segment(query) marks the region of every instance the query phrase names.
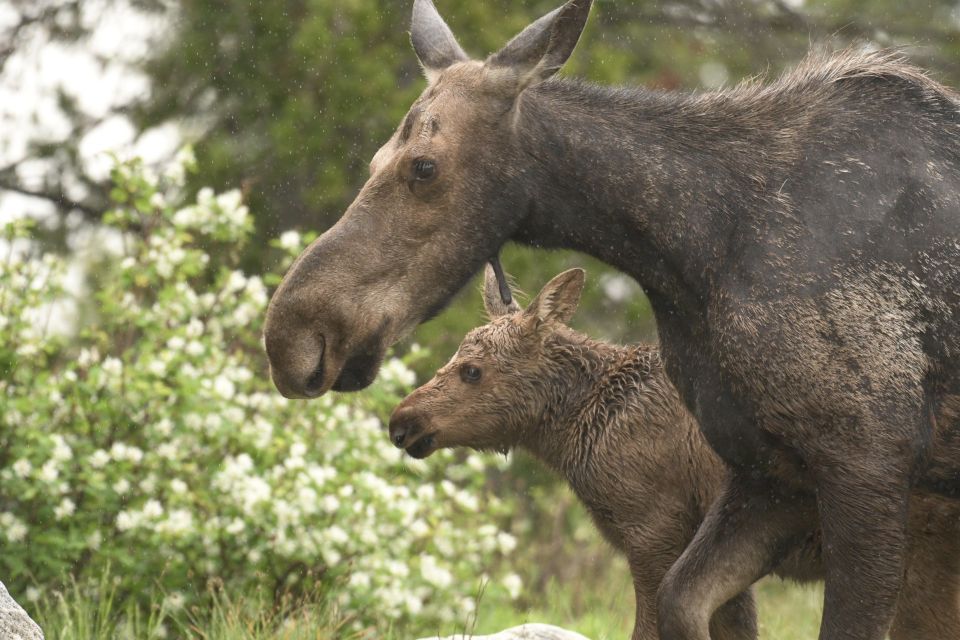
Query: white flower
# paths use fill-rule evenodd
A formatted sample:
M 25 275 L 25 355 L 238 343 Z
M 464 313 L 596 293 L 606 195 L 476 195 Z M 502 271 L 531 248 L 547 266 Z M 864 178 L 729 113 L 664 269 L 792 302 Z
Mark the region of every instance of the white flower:
M 163 418 L 154 425 L 154 428 L 160 436 L 166 437 L 171 434 L 173 429 L 173 425 L 170 419 L 165 417 Z
M 246 524 L 244 520 L 240 518 L 235 518 L 226 526 L 225 531 L 229 534 L 235 536 L 243 532 L 246 528 Z
M 100 356 L 96 349 L 90 349 L 82 348 L 78 356 L 77 362 L 80 367 L 85 369 L 90 367 L 93 364 L 99 361 Z
M 170 512 L 166 520 L 158 524 L 157 529 L 160 533 L 167 533 L 175 536 L 184 534 L 193 529 L 193 518 L 191 513 L 185 509 L 177 509 Z
M 114 460 L 121 461 L 128 461 L 137 464 L 141 462 L 144 454 L 142 450 L 135 446 L 127 445 L 122 442 L 115 442 L 111 447 L 110 454 Z
M 21 458 L 16 461 L 12 466 L 14 473 L 21 478 L 25 478 L 29 476 L 33 468 L 31 464 L 28 460 Z
M 620 274 L 614 274 L 612 275 L 606 275 L 601 278 L 601 286 L 607 298 L 616 303 L 620 303 L 625 301 L 631 297 L 635 293 L 636 285 L 627 277 Z
M 204 326 L 200 320 L 196 318 L 192 318 L 188 323 L 185 330 L 187 337 L 192 338 L 198 338 L 203 334 Z M 188 351 L 189 353 L 189 346 Z
M 449 586 L 453 580 L 452 574 L 445 568 L 438 565 L 435 558 L 432 555 L 426 554 L 421 557 L 420 566 L 421 575 L 427 582 L 441 589 Z
M 140 490 L 146 494 L 150 494 L 154 492 L 156 488 L 157 480 L 155 474 L 150 474 L 138 483 Z
M 163 513 L 163 508 L 159 501 L 150 498 L 145 504 L 142 511 L 144 516 L 148 518 L 159 518 Z
M 297 441 L 290 448 L 290 456 L 295 457 L 302 458 L 307 452 L 307 446 L 303 442 Z
M 94 550 L 98 550 L 101 546 L 103 539 L 102 533 L 98 530 L 94 530 L 86 539 L 86 543 L 89 548 Z
M 114 357 L 108 357 L 102 362 L 101 369 L 107 374 L 114 377 L 118 377 L 122 374 L 123 368 L 123 363 L 118 359 Z
M 506 532 L 501 532 L 497 534 L 497 542 L 501 552 L 504 554 L 509 554 L 517 547 L 517 539 L 512 535 Z
M 162 377 L 166 375 L 167 369 L 167 363 L 159 359 L 153 359 L 147 366 L 147 370 L 153 375 L 158 377 Z
M 46 482 L 55 482 L 59 476 L 59 469 L 57 468 L 57 464 L 55 460 L 49 460 L 42 467 L 39 474 L 40 479 Z
M 329 513 L 333 513 L 337 511 L 340 507 L 340 503 L 338 499 L 333 495 L 326 495 L 322 500 L 322 507 L 325 512 Z
M 112 489 L 119 495 L 123 495 L 127 493 L 130 489 L 130 485 L 129 481 L 125 478 L 121 478 L 112 485 Z
M 477 511 L 479 507 L 479 503 L 477 498 L 474 494 L 464 490 L 461 490 L 456 493 L 454 497 L 455 501 L 466 510 L 471 511 Z
M 301 237 L 298 231 L 292 230 L 288 230 L 281 234 L 279 241 L 281 247 L 288 251 L 295 251 L 299 250 L 301 243 Z
M 417 616 L 422 611 L 423 603 L 421 599 L 415 595 L 408 593 L 404 599 L 404 605 L 408 612 L 413 616 Z
M 97 449 L 89 458 L 90 465 L 94 468 L 102 468 L 108 464 L 110 460 L 110 456 L 104 449 Z
M 7 539 L 11 542 L 18 542 L 24 539 L 28 532 L 28 528 L 23 522 L 16 518 L 12 523 L 8 525 L 5 532 Z
M 342 558 L 342 554 L 334 549 L 328 548 L 329 549 L 324 549 L 321 553 L 325 562 L 329 566 L 335 566 L 339 564 Z
M 227 292 L 236 292 L 246 288 L 247 280 L 244 274 L 238 270 L 234 270 L 229 275 L 224 287 Z
M 521 593 L 522 587 L 522 579 L 515 573 L 511 573 L 503 578 L 502 583 L 507 590 L 511 599 L 517 599 Z
M 423 519 L 417 519 L 410 525 L 409 530 L 412 535 L 416 538 L 421 538 L 427 536 L 431 529 Z
M 176 459 L 178 451 L 176 446 L 172 443 L 166 442 L 157 447 L 156 451 L 157 455 L 164 459 L 171 460 Z
M 342 545 L 349 541 L 349 537 L 343 529 L 336 525 L 331 525 L 326 531 L 326 536 L 329 541 L 335 544 Z
M 25 593 L 25 597 L 27 601 L 32 602 L 37 602 L 40 598 L 42 594 L 40 590 L 35 587 L 31 586 L 26 589 Z
M 54 510 L 54 515 L 57 520 L 61 520 L 72 515 L 75 511 L 76 507 L 75 503 L 69 498 L 64 498 Z
M 349 586 L 356 588 L 366 589 L 370 587 L 371 581 L 369 574 L 359 571 L 355 571 L 350 576 L 348 583 Z
M 136 512 L 128 511 L 122 511 L 117 514 L 116 523 L 117 529 L 123 532 L 139 527 L 142 515 Z
M 235 394 L 235 386 L 233 382 L 223 374 L 214 379 L 213 386 L 214 391 L 224 399 L 229 400 L 233 398 Z
M 188 489 L 188 485 L 182 480 L 178 478 L 174 478 L 170 483 L 170 487 L 173 492 L 177 494 L 185 494 Z
M 185 602 L 185 598 L 181 593 L 174 591 L 169 594 L 164 598 L 163 607 L 169 610 L 178 610 L 182 608 Z
M 53 434 L 52 438 L 54 442 L 54 447 L 51 456 L 54 460 L 61 461 L 65 461 L 70 459 L 74 456 L 71 447 L 67 445 L 65 440 L 60 434 Z

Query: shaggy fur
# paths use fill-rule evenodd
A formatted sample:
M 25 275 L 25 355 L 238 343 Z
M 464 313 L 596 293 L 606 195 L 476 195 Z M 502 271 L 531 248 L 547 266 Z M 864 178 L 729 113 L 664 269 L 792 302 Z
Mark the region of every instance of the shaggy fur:
M 711 613 L 765 572 L 783 546 L 796 537 L 793 512 L 816 507 L 822 520 L 826 580 L 822 640 L 880 640 L 888 629 L 901 584 L 911 490 L 916 484 L 954 496 L 960 491 L 960 449 L 953 416 L 960 398 L 960 116 L 956 96 L 892 54 L 849 51 L 827 57 L 816 55 L 777 81 L 699 95 L 605 88 L 547 78 L 571 52 L 589 11 L 589 0 L 573 0 L 533 25 L 487 62 L 463 60 L 430 0 L 415 0 L 419 11 L 411 30 L 441 56 L 419 51 L 431 82 L 410 111 L 408 137 L 397 134 L 373 157 L 370 178 L 343 219 L 300 256 L 277 291 L 268 311 L 264 338 L 274 380 L 284 394 L 302 397 L 363 387 L 372 380 L 387 347 L 437 310 L 509 240 L 585 251 L 628 273 L 645 287 L 656 315 L 665 370 L 711 447 L 732 469 L 728 488 L 712 506 L 694 540 L 664 579 L 659 620 L 664 640 L 707 640 Z
M 727 469 L 708 445 L 665 374 L 658 349 L 651 345 L 616 346 L 593 340 L 566 327 L 561 316 L 534 320 L 540 302 L 556 287 L 555 297 L 577 298 L 582 276 L 570 277 L 567 273 L 548 285 L 527 313 L 499 306 L 496 278 L 488 272 L 485 295 L 491 323 L 469 333 L 451 361 L 397 407 L 390 421 L 390 437 L 395 444 L 422 458 L 440 448 L 459 447 L 501 451 L 517 448 L 527 450 L 563 476 L 586 507 L 603 536 L 629 560 L 637 606 L 633 640 L 657 639 L 656 593 L 665 574 L 690 541 L 712 502 L 725 490 Z M 892 640 L 943 640 L 960 637 L 960 502 L 926 493 L 916 493 L 911 509 L 905 580 L 894 619 Z M 803 581 L 822 579 L 820 537 L 813 510 L 797 512 L 798 531 L 804 531 L 776 562 L 775 574 Z M 750 592 L 737 595 L 713 620 L 710 636 L 715 640 L 756 638 L 756 624 Z M 465 366 L 477 367 L 482 374 L 477 382 L 465 382 L 460 375 Z

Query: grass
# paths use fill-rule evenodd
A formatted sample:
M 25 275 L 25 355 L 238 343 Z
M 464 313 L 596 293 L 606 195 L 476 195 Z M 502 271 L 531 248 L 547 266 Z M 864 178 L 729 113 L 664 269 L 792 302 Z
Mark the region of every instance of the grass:
M 546 622 L 577 631 L 594 640 L 623 640 L 630 637 L 634 605 L 629 575 L 623 562 L 615 558 L 600 571 L 572 586 L 551 580 L 537 596 L 517 604 L 495 596 L 481 598 L 477 617 L 442 629 L 415 628 L 348 630 L 348 625 L 320 601 L 277 607 L 256 596 L 232 597 L 224 593 L 216 593 L 209 610 L 185 612 L 173 615 L 158 604 L 148 615 L 118 601 L 106 578 L 99 589 L 100 597 L 94 600 L 73 585 L 61 595 L 41 601 L 32 613 L 50 640 L 146 640 L 159 637 L 157 629 L 165 625 L 168 638 L 188 638 L 200 640 L 366 640 L 370 638 L 401 640 L 465 632 L 487 634 L 527 622 Z M 815 640 L 819 627 L 822 591 L 818 586 L 800 586 L 773 579 L 766 579 L 757 586 L 761 640 Z

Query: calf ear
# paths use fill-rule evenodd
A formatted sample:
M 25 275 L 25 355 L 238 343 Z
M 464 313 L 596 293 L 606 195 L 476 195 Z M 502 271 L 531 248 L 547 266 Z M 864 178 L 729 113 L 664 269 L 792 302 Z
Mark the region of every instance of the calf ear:
M 541 291 L 528 307 L 525 313 L 532 317 L 536 317 L 540 322 L 552 321 L 566 323 L 573 315 L 579 303 L 585 279 L 585 273 L 582 269 L 574 268 L 557 275 L 543 287 Z
M 412 13 L 410 36 L 412 45 L 429 81 L 433 82 L 442 71 L 453 63 L 469 59 L 457 42 L 452 32 L 439 14 L 431 0 L 415 0 Z
M 502 49 L 486 61 L 490 67 L 507 69 L 513 71 L 517 79 L 518 93 L 528 86 L 539 83 L 555 74 L 563 65 L 572 53 L 584 28 L 593 0 L 569 0 L 566 4 L 534 22 L 516 36 Z
M 509 305 L 504 304 L 500 291 L 499 284 L 493 267 L 488 263 L 485 268 L 483 292 L 483 298 L 485 310 L 491 319 L 501 316 L 517 312 L 521 310 L 514 296 Z

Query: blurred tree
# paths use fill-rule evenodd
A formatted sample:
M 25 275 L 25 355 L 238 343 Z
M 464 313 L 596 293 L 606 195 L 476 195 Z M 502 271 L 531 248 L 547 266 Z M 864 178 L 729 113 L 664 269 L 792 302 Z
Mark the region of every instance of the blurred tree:
M 0 191 L 35 198 L 53 206 L 60 215 L 78 211 L 88 218 L 98 219 L 107 207 L 108 199 L 104 180 L 91 176 L 84 165 L 79 148 L 83 138 L 126 105 L 104 112 L 89 109 L 77 94 L 56 83 L 52 77 L 37 77 L 54 70 L 56 56 L 43 56 L 56 50 L 60 61 L 74 53 L 85 50 L 91 64 L 98 65 L 101 73 L 107 75 L 125 61 L 99 59 L 96 50 L 87 46 L 97 24 L 105 18 L 120 21 L 125 17 L 115 13 L 116 9 L 161 16 L 169 6 L 166 0 L 6 0 L 0 3 L 0 93 L 3 97 L 0 120 L 4 133 L 0 138 Z

